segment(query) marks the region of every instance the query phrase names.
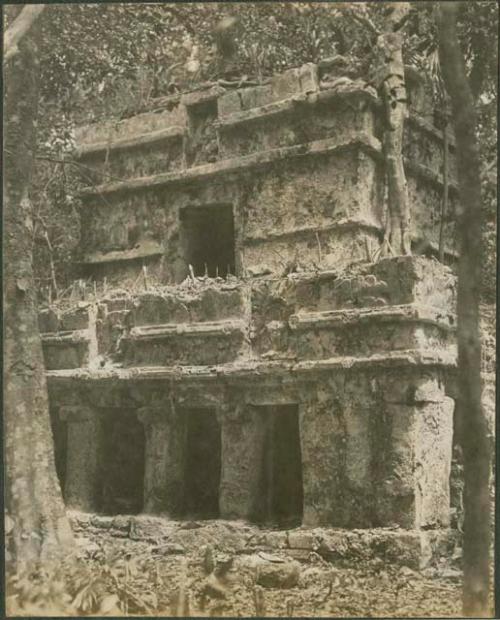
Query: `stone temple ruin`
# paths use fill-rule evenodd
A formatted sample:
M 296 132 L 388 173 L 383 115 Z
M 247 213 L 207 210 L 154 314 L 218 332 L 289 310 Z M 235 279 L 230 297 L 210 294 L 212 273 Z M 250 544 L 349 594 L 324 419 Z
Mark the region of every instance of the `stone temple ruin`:
M 383 111 L 375 90 L 360 81 L 332 79 L 328 62 L 291 69 L 258 86 L 226 89 L 217 85 L 157 100 L 157 108 L 120 121 L 85 127 L 78 133 L 78 153 L 87 187 L 83 192 L 80 276 L 105 293 L 40 313 L 58 469 L 68 507 L 86 512 L 108 514 L 157 514 L 173 519 L 241 519 L 271 527 L 384 528 L 405 532 L 422 554 L 449 531 L 456 355 L 454 328 L 455 279 L 451 268 L 436 261 L 443 189 L 443 132 L 434 124 L 434 111 L 425 84 L 414 79 L 408 84 L 411 101 L 404 152 L 412 217 L 413 257 L 378 257 L 386 214 L 386 195 L 382 147 Z M 456 198 L 454 142 L 449 136 L 450 210 L 445 215 L 446 263 L 455 261 L 453 213 Z

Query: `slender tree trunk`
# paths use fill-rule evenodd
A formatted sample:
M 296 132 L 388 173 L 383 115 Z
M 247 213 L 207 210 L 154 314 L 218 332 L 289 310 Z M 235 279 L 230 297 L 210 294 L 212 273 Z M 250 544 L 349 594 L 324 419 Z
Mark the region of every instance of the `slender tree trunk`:
M 465 616 L 484 617 L 491 614 L 488 604 L 490 569 L 490 499 L 489 495 L 490 451 L 487 435 L 487 426 L 481 403 L 481 353 L 479 319 L 479 308 L 482 255 L 480 162 L 476 133 L 476 116 L 474 103 L 457 34 L 456 23 L 458 6 L 456 2 L 439 2 L 437 9 L 440 59 L 444 80 L 452 104 L 452 121 L 455 133 L 460 197 L 457 222 L 460 251 L 458 267 L 458 295 L 457 302 L 458 324 L 458 378 L 460 406 L 459 410 L 462 417 L 465 488 L 464 493 L 464 531 L 463 558 L 464 578 L 463 609 Z
M 36 294 L 33 277 L 32 236 L 33 231 L 32 212 L 29 195 L 36 136 L 39 67 L 33 32 L 16 42 L 16 52 L 4 66 L 4 204 L 3 208 L 4 238 L 4 404 L 5 438 L 5 504 L 7 515 L 6 539 L 8 568 L 15 569 L 67 553 L 74 542 L 68 522 L 55 468 L 43 355 L 37 320 Z

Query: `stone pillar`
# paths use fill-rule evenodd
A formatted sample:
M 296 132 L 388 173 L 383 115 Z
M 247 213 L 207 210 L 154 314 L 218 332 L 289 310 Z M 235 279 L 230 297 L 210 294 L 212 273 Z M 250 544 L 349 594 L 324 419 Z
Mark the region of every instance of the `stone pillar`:
M 253 519 L 256 508 L 259 479 L 263 455 L 264 431 L 264 425 L 259 423 L 259 415 L 255 408 L 244 404 L 236 396 L 225 401 L 217 413 L 221 424 L 221 478 L 219 503 L 221 519 Z
M 380 482 L 378 504 L 378 516 L 381 526 L 397 525 L 406 528 L 440 528 L 449 526 L 450 507 L 449 482 L 452 452 L 453 418 L 454 401 L 445 395 L 444 388 L 436 374 L 430 373 L 425 376 L 404 379 L 400 379 L 398 387 L 385 394 L 385 414 L 384 425 L 386 429 L 385 446 L 383 457 L 383 478 Z
M 102 481 L 101 470 L 101 459 L 103 442 L 102 429 L 102 424 L 99 414 L 99 410 L 88 406 L 72 406 L 70 407 L 61 407 L 59 414 L 62 420 L 67 421 L 67 454 L 65 487 L 64 492 L 66 505 L 71 508 L 87 512 L 98 512 L 100 505 L 101 485 Z
M 346 442 L 343 404 L 338 397 L 344 391 L 344 383 L 341 373 L 312 388 L 307 396 L 303 396 L 299 405 L 301 436 L 303 492 L 304 496 L 303 525 L 310 527 L 324 526 L 347 527 L 344 473 L 346 458 Z
M 152 514 L 165 513 L 169 516 L 176 516 L 182 511 L 183 491 L 184 437 L 182 421 L 178 418 L 170 401 L 157 405 L 144 407 L 138 410 L 138 418 L 145 426 L 145 465 L 144 488 L 144 512 Z

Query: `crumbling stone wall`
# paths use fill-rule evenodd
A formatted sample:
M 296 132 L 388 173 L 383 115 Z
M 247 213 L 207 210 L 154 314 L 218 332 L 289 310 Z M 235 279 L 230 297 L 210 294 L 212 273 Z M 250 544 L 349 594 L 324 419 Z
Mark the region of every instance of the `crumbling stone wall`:
M 84 237 L 82 243 L 82 262 L 87 273 L 116 283 L 139 273 L 143 260 L 159 282 L 178 283 L 189 273 L 183 255 L 179 213 L 185 206 L 230 204 L 235 217 L 237 274 L 271 272 L 279 275 L 288 269 L 337 268 L 373 256 L 380 243 L 384 222 L 385 197 L 381 147 L 381 105 L 374 90 L 361 81 L 324 80 L 324 68 L 307 65 L 275 77 L 265 85 L 226 91 L 218 86 L 162 100 L 159 110 L 140 114 L 130 119 L 82 129 L 79 135 L 81 160 L 92 180 L 84 194 Z M 412 114 L 406 128 L 405 156 L 413 218 L 412 234 L 417 251 L 436 253 L 441 217 L 443 133 L 432 124 L 426 97 L 412 96 Z M 449 139 L 450 197 L 445 229 L 446 249 L 453 254 L 453 213 L 456 197 L 454 143 Z
M 83 192 L 85 229 L 82 239 L 82 270 L 96 282 L 96 292 L 106 278 L 108 290 L 70 307 L 53 308 L 40 315 L 54 423 L 65 419 L 68 441 L 64 496 L 71 507 L 96 512 L 104 510 L 101 476 L 110 411 L 131 410 L 144 433 L 142 511 L 176 518 L 185 516 L 187 439 L 186 410 L 203 409 L 215 415 L 221 438 L 219 512 L 221 518 L 257 520 L 269 447 L 266 413 L 280 407 L 297 408 L 303 495 L 302 524 L 311 527 L 369 528 L 388 527 L 443 532 L 450 524 L 450 476 L 454 407 L 452 382 L 455 365 L 455 279 L 451 269 L 425 256 L 377 259 L 386 212 L 385 183 L 380 141 L 380 103 L 373 89 L 361 82 L 331 81 L 313 64 L 280 75 L 260 86 L 229 91 L 217 86 L 164 100 L 161 108 L 118 123 L 83 129 L 79 137 L 82 162 L 105 173 Z M 406 132 L 405 152 L 413 217 L 413 243 L 428 255 L 437 249 L 442 191 L 443 133 L 432 125 L 427 99 L 415 91 Z M 235 273 L 223 278 L 195 277 L 188 265 L 183 209 L 209 209 L 229 204 L 234 218 Z M 450 140 L 450 210 L 454 209 L 454 145 Z M 447 257 L 453 259 L 453 225 L 446 223 Z

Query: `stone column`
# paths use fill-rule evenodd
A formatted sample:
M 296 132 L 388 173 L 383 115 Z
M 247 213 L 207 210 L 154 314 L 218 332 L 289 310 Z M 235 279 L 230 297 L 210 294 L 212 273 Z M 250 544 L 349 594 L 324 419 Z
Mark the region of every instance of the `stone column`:
M 346 445 L 343 403 L 338 399 L 338 395 L 343 393 L 344 383 L 340 375 L 324 381 L 320 386 L 314 388 L 308 397 L 299 404 L 301 436 L 303 491 L 304 498 L 303 515 L 303 525 L 312 527 L 323 526 L 346 527 L 345 491 L 344 476 Z
M 179 514 L 182 508 L 183 490 L 184 439 L 183 434 L 183 426 L 170 402 L 168 401 L 159 405 L 147 406 L 138 410 L 138 418 L 145 426 L 145 466 L 144 489 L 144 512 L 152 514 L 165 513 L 170 516 L 175 516 Z
M 257 412 L 250 406 L 244 405 L 240 394 L 240 398 L 235 397 L 226 400 L 218 411 L 218 415 L 221 425 L 221 476 L 219 506 L 221 519 L 252 519 L 256 508 L 259 478 L 261 471 L 263 444 L 263 427 L 259 422 Z
M 454 401 L 445 395 L 444 388 L 436 373 L 430 373 L 401 380 L 385 396 L 385 426 L 386 430 L 383 473 L 379 495 L 378 510 L 381 526 L 397 525 L 406 528 L 427 528 L 434 529 L 449 526 L 449 481 L 452 451 L 453 417 Z
M 66 505 L 71 508 L 87 512 L 97 512 L 99 508 L 102 478 L 100 470 L 103 440 L 102 431 L 102 424 L 99 414 L 99 410 L 88 406 L 60 407 L 59 417 L 67 422 L 67 454 L 65 488 L 64 492 Z

